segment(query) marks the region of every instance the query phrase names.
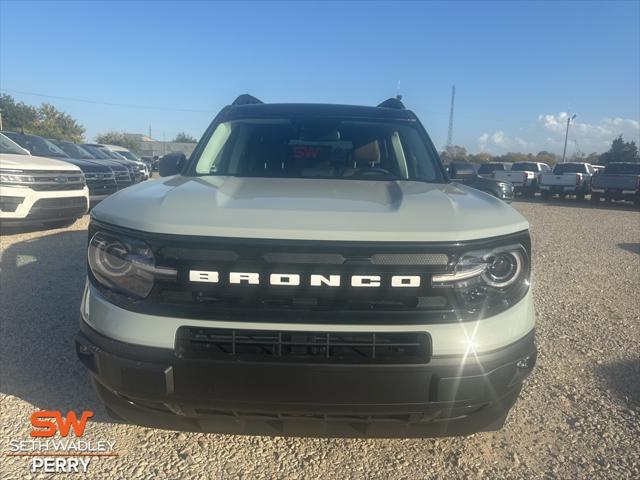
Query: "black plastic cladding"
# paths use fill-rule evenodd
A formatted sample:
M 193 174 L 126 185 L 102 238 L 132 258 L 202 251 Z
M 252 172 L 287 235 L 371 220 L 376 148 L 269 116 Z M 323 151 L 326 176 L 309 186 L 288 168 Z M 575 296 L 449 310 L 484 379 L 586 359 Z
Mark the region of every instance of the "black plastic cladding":
M 108 289 L 97 282 L 89 270 L 89 277 L 96 288 L 110 301 L 127 310 L 153 315 L 236 321 L 298 323 L 418 324 L 473 320 L 498 313 L 522 298 L 527 288 L 519 289 L 507 307 L 502 301 L 495 305 L 472 309 L 463 309 L 452 288 L 431 288 L 431 274 L 452 272 L 458 258 L 464 252 L 518 243 L 523 245 L 531 259 L 530 237 L 527 231 L 481 240 L 447 243 L 397 242 L 351 242 L 243 239 L 173 235 L 141 232 L 92 221 L 89 227 L 89 239 L 98 229 L 145 241 L 152 248 L 158 266 L 177 268 L 178 272 L 178 283 L 157 281 L 150 295 L 145 300 L 136 300 Z M 420 275 L 423 280 L 421 290 L 380 288 L 358 289 L 345 286 L 328 294 L 322 289 L 305 290 L 301 287 L 246 286 L 226 287 L 222 293 L 214 285 L 187 281 L 189 270 L 203 270 L 228 271 L 232 265 L 232 271 L 254 271 L 260 273 L 300 273 L 303 277 L 309 273 L 350 275 L 354 274 L 407 275 Z M 367 260 L 371 255 L 382 253 L 446 253 L 450 260 L 447 266 L 373 265 Z M 263 262 L 262 254 L 276 252 L 299 253 L 341 253 L 349 260 L 341 265 L 278 264 Z M 178 248 L 177 252 L 192 252 L 196 249 L 209 250 L 231 250 L 239 255 L 241 261 L 226 262 L 169 258 L 162 253 L 169 247 Z M 310 297 L 321 299 L 315 304 L 304 303 Z M 417 304 L 418 296 L 431 299 Z

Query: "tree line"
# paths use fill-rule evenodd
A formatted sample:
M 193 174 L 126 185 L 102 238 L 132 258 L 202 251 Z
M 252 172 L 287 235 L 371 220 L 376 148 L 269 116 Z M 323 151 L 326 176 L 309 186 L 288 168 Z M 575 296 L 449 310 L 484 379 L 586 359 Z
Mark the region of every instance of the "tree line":
M 28 133 L 59 140 L 66 140 L 78 143 L 83 141 L 85 130 L 76 120 L 69 115 L 60 111 L 50 104 L 44 103 L 37 107 L 18 102 L 10 95 L 2 94 L 0 98 L 0 113 L 2 117 L 2 126 L 4 130 Z
M 70 141 L 74 143 L 84 143 L 85 128 L 77 120 L 48 103 L 43 103 L 38 107 L 26 104 L 20 101 L 16 101 L 10 94 L 0 94 L 0 112 L 3 130 L 32 134 L 52 139 Z M 139 145 L 136 140 L 121 132 L 112 131 L 97 135 L 95 140 L 99 143 L 117 145 L 124 147 L 139 154 Z M 182 131 L 171 141 L 186 143 L 197 143 L 197 139 Z
M 478 164 L 496 162 L 514 163 L 519 162 L 541 162 L 552 166 L 562 161 L 562 157 L 551 152 L 543 150 L 535 154 L 529 153 L 511 152 L 500 155 L 493 155 L 483 152 L 476 154 L 471 154 L 463 147 L 454 145 L 446 148 L 439 154 L 444 163 L 457 162 L 468 162 Z M 582 162 L 597 165 L 605 165 L 611 162 L 640 162 L 637 145 L 634 141 L 626 142 L 621 135 L 612 141 L 612 145 L 608 151 L 599 154 L 594 152 L 587 155 L 581 154 L 574 154 L 564 160 L 570 162 Z

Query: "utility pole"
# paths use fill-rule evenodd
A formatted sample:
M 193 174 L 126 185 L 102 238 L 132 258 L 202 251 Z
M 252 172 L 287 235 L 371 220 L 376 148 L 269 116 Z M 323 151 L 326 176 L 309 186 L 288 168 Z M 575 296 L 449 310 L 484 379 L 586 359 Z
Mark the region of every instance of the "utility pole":
M 567 119 L 566 132 L 565 137 L 563 154 L 562 159 L 562 163 L 565 163 L 566 154 L 568 137 L 568 133 L 571 120 L 575 119 L 576 118 L 576 114 L 572 115 L 574 116 L 569 116 Z
M 453 130 L 454 114 L 454 107 L 456 88 L 454 84 L 452 87 L 451 95 L 450 114 L 448 131 L 447 142 L 447 147 L 451 147 L 452 145 Z

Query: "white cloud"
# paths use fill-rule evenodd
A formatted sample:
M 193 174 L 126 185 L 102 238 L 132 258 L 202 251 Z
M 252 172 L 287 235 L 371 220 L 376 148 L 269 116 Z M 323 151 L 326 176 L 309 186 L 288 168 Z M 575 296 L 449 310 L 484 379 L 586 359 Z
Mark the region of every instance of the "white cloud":
M 498 130 L 491 134 L 485 132 L 477 138 L 478 144 L 481 151 L 512 151 L 526 149 L 530 147 L 530 143 L 517 136 L 512 138 L 506 135 L 504 131 Z
M 513 136 L 503 130 L 497 130 L 492 133 L 484 132 L 477 139 L 478 148 L 482 151 L 497 154 L 512 151 L 528 152 L 535 153 L 541 150 L 550 150 L 560 154 L 564 144 L 568 112 L 560 112 L 556 114 L 539 114 L 537 121 L 532 127 L 525 129 L 521 128 L 517 129 L 519 136 Z M 578 150 L 584 153 L 607 151 L 613 139 L 622 134 L 625 140 L 640 143 L 640 122 L 633 119 L 617 117 L 605 117 L 595 123 L 581 122 L 579 116 L 570 122 L 568 155 Z
M 617 117 L 615 118 L 604 118 L 596 123 L 580 122 L 578 118 L 570 122 L 569 140 L 577 143 L 583 151 L 603 151 L 610 145 L 613 139 L 621 134 L 625 139 L 638 141 L 640 134 L 640 123 L 636 120 Z M 547 140 L 548 144 L 563 143 L 569 113 L 565 112 L 560 113 L 540 115 L 537 120 L 546 132 L 553 134 Z

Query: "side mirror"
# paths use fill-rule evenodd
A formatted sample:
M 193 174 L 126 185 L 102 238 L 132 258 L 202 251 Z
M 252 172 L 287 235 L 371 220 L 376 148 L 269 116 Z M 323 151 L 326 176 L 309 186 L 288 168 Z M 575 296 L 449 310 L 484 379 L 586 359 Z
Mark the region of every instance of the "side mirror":
M 185 154 L 176 152 L 168 154 L 160 158 L 158 170 L 161 177 L 171 176 L 180 173 L 187 160 Z

